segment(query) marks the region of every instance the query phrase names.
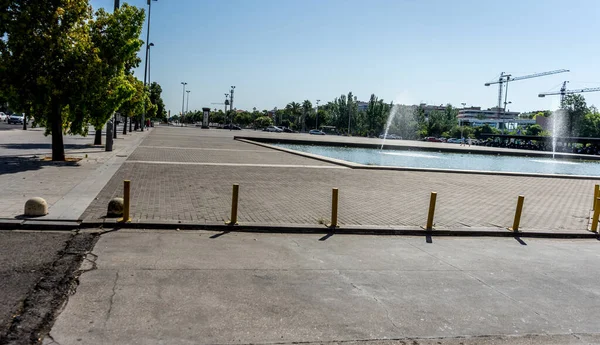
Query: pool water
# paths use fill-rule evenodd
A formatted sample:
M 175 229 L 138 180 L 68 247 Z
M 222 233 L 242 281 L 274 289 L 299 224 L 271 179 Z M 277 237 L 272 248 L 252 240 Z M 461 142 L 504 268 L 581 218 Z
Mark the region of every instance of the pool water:
M 508 172 L 575 175 L 594 176 L 600 176 L 600 161 L 554 159 L 550 158 L 494 155 L 459 153 L 445 153 L 441 152 L 394 150 L 380 150 L 376 149 L 305 145 L 276 144 L 280 147 L 366 165 L 390 166 L 420 168 L 491 171 Z

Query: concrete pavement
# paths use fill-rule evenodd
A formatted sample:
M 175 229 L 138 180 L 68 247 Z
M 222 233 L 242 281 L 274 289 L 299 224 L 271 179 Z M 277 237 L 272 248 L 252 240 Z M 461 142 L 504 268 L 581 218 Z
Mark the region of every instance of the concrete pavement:
M 561 240 L 494 238 L 447 238 L 356 236 L 341 236 L 224 233 L 185 231 L 122 231 L 103 234 L 93 251 L 94 269 L 83 274 L 77 291 L 55 323 L 44 344 L 254 344 L 306 342 L 318 344 L 346 342 L 358 344 L 585 344 L 599 343 L 597 320 L 600 316 L 600 293 L 597 287 L 599 242 L 595 240 Z
M 51 153 L 51 137 L 43 135 L 44 128 L 30 128 L 26 131 L 21 130 L 19 126 L 6 127 L 10 125 L 3 124 L 5 130 L 0 131 L 0 218 L 13 218 L 23 214 L 24 203 L 31 197 L 38 196 L 45 199 L 49 206 L 49 214 L 35 220 L 49 220 L 76 221 L 130 154 L 150 132 L 134 132 L 124 136 L 119 132 L 112 152 L 106 152 L 103 147 L 93 147 L 93 135 L 86 137 L 64 135 L 66 155 L 70 157 L 80 158 L 80 162 L 50 162 L 39 159 Z

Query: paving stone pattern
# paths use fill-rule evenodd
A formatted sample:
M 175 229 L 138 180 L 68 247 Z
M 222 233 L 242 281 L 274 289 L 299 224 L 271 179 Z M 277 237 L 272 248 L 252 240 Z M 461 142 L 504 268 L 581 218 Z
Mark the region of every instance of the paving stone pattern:
M 518 194 L 526 196 L 521 226 L 525 230 L 552 230 L 586 232 L 594 182 L 590 180 L 417 172 L 340 169 L 322 169 L 327 163 L 263 148 L 255 145 L 234 141 L 230 133 L 200 131 L 191 128 L 173 129 L 158 128 L 145 139 L 127 163 L 123 165 L 83 215 L 84 220 L 101 219 L 105 214 L 108 200 L 115 196 L 122 196 L 122 179 L 132 179 L 132 219 L 164 221 L 179 220 L 199 223 L 225 221 L 229 218 L 232 183 L 240 183 L 239 222 L 286 224 L 316 224 L 330 219 L 331 187 L 340 188 L 340 225 L 368 225 L 413 226 L 424 225 L 431 190 L 438 193 L 435 221 L 438 228 L 511 227 Z M 214 162 L 218 158 L 223 163 L 264 163 L 266 166 L 214 166 L 136 163 L 132 160 L 156 160 L 174 162 L 179 156 L 181 161 Z M 176 146 L 175 141 L 181 147 L 237 149 L 241 152 L 179 149 L 153 150 L 143 146 Z M 277 167 L 276 164 L 294 164 L 316 166 L 311 168 L 291 167 Z

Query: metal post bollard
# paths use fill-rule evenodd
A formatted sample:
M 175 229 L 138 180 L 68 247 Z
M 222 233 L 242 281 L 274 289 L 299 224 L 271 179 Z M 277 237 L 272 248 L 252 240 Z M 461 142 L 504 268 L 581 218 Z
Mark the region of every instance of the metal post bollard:
M 107 123 L 106 128 L 106 140 L 105 151 L 112 151 L 113 149 L 113 132 L 112 134 L 113 128 L 113 123 L 110 119 Z
M 429 209 L 426 227 L 427 228 L 424 229 L 429 231 L 433 229 L 433 225 L 435 209 L 437 194 L 436 192 L 431 192 L 430 200 Z
M 524 202 L 524 197 L 525 196 L 522 195 L 518 196 L 518 200 L 516 209 L 512 228 L 508 228 L 514 232 L 518 232 L 519 228 L 522 211 L 523 206 Z
M 231 215 L 230 220 L 227 225 L 236 225 L 237 223 L 237 212 L 238 208 L 239 188 L 239 184 L 233 184 L 232 195 L 232 200 Z
M 600 198 L 597 198 L 596 200 L 595 207 L 592 219 L 591 230 L 593 232 L 598 232 L 598 224 L 600 216 Z
M 330 228 L 336 228 L 338 224 L 338 199 L 339 201 L 338 194 L 338 188 L 333 188 L 332 191 L 332 203 L 331 218 L 331 222 L 329 225 Z

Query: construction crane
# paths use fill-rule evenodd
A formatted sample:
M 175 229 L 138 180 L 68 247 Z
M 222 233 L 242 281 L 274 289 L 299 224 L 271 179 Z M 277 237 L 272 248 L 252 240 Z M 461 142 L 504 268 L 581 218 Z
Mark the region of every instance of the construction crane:
M 229 99 L 229 94 L 225 94 L 225 99 L 224 103 L 212 103 L 210 104 L 217 105 L 225 105 L 225 114 L 227 114 L 227 106 L 230 104 Z
M 559 92 L 549 92 L 541 93 L 537 96 L 542 97 L 544 97 L 548 95 L 560 95 L 561 97 L 560 101 L 562 106 L 564 99 L 567 94 L 574 94 L 588 92 L 596 92 L 600 91 L 600 87 L 590 88 L 579 89 L 567 90 L 565 85 L 569 82 L 568 81 L 564 81 L 562 86 Z
M 508 89 L 508 83 L 511 81 L 515 81 L 532 78 L 544 76 L 561 73 L 568 72 L 570 71 L 566 69 L 560 69 L 558 70 L 544 72 L 523 76 L 518 77 L 514 77 L 510 74 L 501 73 L 499 79 L 495 81 L 483 84 L 486 86 L 489 86 L 493 84 L 499 84 L 498 100 L 497 111 L 498 117 L 501 112 L 501 107 L 503 112 L 506 112 L 507 99 Z M 506 83 L 506 87 L 504 103 L 504 107 L 502 107 L 502 101 L 503 87 Z

